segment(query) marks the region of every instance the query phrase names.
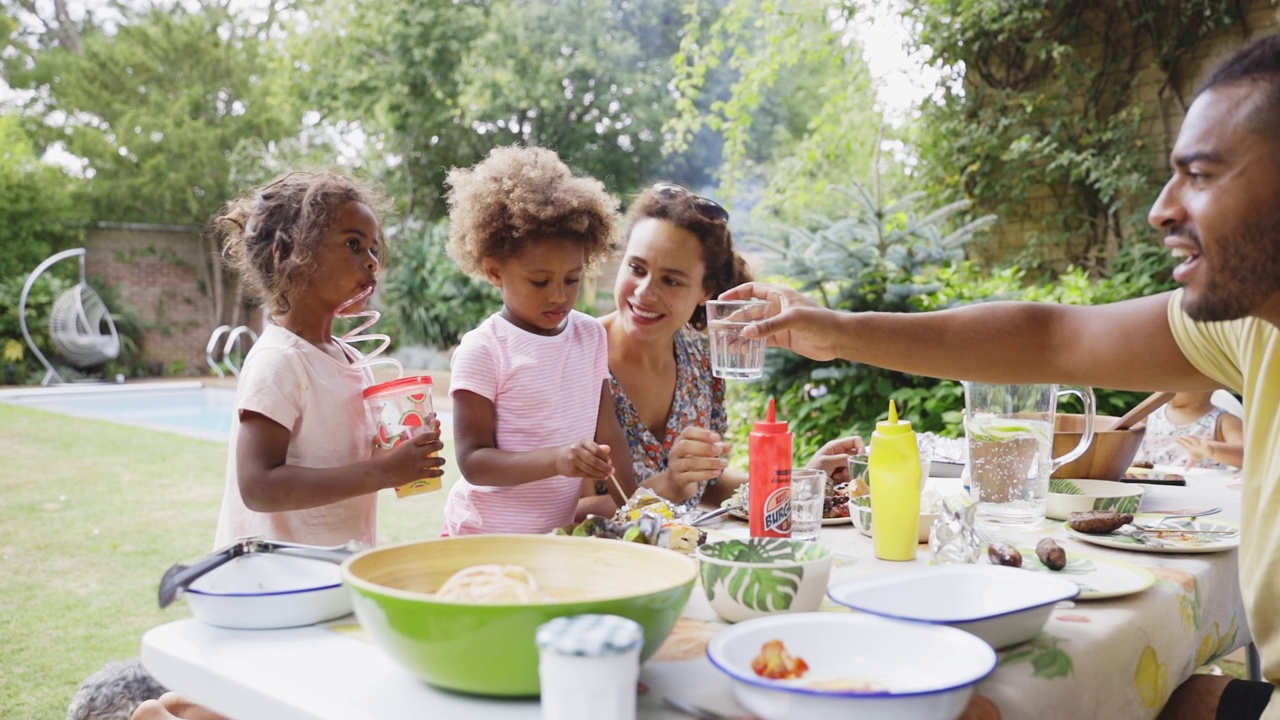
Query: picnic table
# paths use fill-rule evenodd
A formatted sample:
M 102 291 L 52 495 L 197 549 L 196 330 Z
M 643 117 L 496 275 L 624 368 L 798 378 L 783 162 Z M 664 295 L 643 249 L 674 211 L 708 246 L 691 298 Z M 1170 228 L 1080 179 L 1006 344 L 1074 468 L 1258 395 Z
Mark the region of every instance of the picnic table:
M 1250 642 L 1238 583 L 1236 550 L 1197 554 L 1128 551 L 1097 546 L 1070 539 L 1061 523 L 1050 520 L 1039 533 L 1005 534 L 999 539 L 1028 547 L 1047 535 L 1059 540 L 1070 556 L 1086 557 L 1108 572 L 1154 573 L 1155 583 L 1146 589 L 1103 599 L 1079 599 L 1059 604 L 1037 638 L 1001 651 L 998 669 L 978 686 L 972 710 L 982 719 L 1055 718 L 1074 720 L 1084 717 L 1154 718 L 1172 690 L 1197 668 Z M 366 639 L 352 617 L 317 626 L 276 630 L 233 630 L 213 627 L 191 618 L 148 630 L 142 641 L 142 658 L 149 671 L 164 685 L 237 720 L 350 720 L 361 718 L 384 720 L 469 717 L 530 720 L 542 717 L 538 701 L 485 699 L 441 691 L 422 683 Z M 706 640 L 727 626 L 717 618 L 697 586 L 665 645 L 642 667 L 637 716 L 651 719 L 685 717 L 665 707 L 661 699 L 668 695 L 731 715 L 745 714 L 732 698 L 729 681 L 705 657 Z M 1221 506 L 1225 511 L 1213 519 L 1239 521 L 1241 481 L 1236 474 L 1189 472 L 1187 487 L 1147 486 L 1142 512 L 1165 512 Z M 928 547 L 922 544 L 913 563 L 875 560 L 871 541 L 850 524 L 825 526 L 819 538 L 835 555 L 830 582 L 920 569 L 928 564 Z M 746 523 L 728 518 L 709 530 L 713 537 L 747 537 Z M 959 491 L 957 479 L 930 479 L 942 493 Z M 823 611 L 849 612 L 827 599 Z

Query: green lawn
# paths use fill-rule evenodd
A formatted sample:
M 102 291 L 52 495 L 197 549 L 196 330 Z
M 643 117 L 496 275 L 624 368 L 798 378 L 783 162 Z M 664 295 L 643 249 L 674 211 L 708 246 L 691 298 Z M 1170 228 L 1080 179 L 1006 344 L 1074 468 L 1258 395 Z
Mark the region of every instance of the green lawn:
M 222 492 L 227 445 L 0 404 L 0 593 L 0 718 L 61 719 L 79 682 L 107 662 L 138 656 L 140 636 L 150 627 L 190 616 L 183 602 L 158 610 L 156 595 L 159 578 L 172 563 L 193 561 L 210 551 Z M 445 491 L 397 500 L 389 491 L 380 495 L 379 540 L 385 543 L 439 536 Z M 449 467 L 445 490 L 457 475 L 452 463 L 452 446 L 446 444 Z

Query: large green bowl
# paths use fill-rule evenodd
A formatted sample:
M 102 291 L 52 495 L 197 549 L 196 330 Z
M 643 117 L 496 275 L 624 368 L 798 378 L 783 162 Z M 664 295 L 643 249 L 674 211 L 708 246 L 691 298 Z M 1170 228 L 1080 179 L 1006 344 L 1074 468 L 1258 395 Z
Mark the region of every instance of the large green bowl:
M 590 613 L 619 615 L 637 621 L 644 629 L 643 661 L 658 649 L 682 612 L 698 571 L 694 560 L 669 550 L 618 540 L 561 536 L 515 535 L 479 535 L 435 539 L 367 550 L 348 559 L 342 566 L 343 579 L 352 594 L 354 613 L 370 638 L 399 663 L 432 685 L 456 691 L 489 696 L 533 696 L 539 693 L 538 654 L 534 639 L 538 626 L 555 617 Z M 528 569 L 542 588 L 574 600 L 523 605 L 487 605 L 437 600 L 433 594 L 455 571 L 484 564 L 520 565 Z

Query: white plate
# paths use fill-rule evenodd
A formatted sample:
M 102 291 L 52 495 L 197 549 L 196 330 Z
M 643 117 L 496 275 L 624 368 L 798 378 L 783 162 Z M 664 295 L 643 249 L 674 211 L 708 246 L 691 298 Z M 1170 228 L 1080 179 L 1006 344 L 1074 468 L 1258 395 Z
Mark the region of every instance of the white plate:
M 995 648 L 1003 648 L 1029 640 L 1037 635 L 1058 602 L 1074 598 L 1079 594 L 1078 585 L 1065 579 L 1003 566 L 959 564 L 933 567 L 886 576 L 850 580 L 832 585 L 827 594 L 833 601 L 860 611 L 902 620 L 949 625 L 974 634 Z
M 1198 530 L 1235 530 L 1235 535 L 1186 535 L 1181 537 L 1161 536 L 1156 543 L 1145 543 L 1134 537 L 1112 533 L 1106 534 L 1090 534 L 1077 531 L 1064 522 L 1063 526 L 1071 538 L 1105 547 L 1142 552 L 1173 553 L 1208 553 L 1224 551 L 1238 547 L 1240 539 L 1239 526 L 1232 523 L 1203 521 L 1172 521 L 1168 524 L 1172 533 L 1180 528 Z M 1143 513 L 1135 516 L 1135 520 L 1139 520 L 1148 525 L 1160 519 L 1164 515 Z
M 1134 513 L 1139 509 L 1144 493 L 1143 486 L 1115 481 L 1080 479 L 1052 479 L 1046 507 L 1046 517 L 1061 520 L 1067 520 L 1071 512 L 1082 512 L 1092 510 L 1116 510 L 1122 512 Z M 1058 489 L 1070 489 L 1077 492 L 1067 493 L 1054 492 Z
M 961 477 L 965 466 L 964 462 L 945 461 L 936 459 L 931 460 L 929 473 L 931 477 L 956 478 Z
M 1081 590 L 1077 600 L 1096 600 L 1120 597 L 1144 591 L 1154 585 L 1157 578 L 1148 570 L 1132 563 L 1067 550 L 1067 565 L 1060 571 L 1050 570 L 1039 561 L 1034 548 L 1024 547 L 1019 549 L 1023 558 L 1023 569 L 1040 572 L 1076 583 Z

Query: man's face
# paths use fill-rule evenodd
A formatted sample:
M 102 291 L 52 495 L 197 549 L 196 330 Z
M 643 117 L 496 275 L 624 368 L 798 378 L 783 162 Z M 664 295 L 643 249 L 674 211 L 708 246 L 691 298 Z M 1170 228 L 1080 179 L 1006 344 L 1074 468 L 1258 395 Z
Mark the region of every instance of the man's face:
M 1150 225 L 1167 233 L 1165 243 L 1176 256 L 1186 258 L 1174 271 L 1174 279 L 1184 287 L 1183 310 L 1195 320 L 1216 321 L 1255 315 L 1280 325 L 1280 229 L 1276 228 L 1280 207 L 1280 148 L 1250 128 L 1247 116 L 1263 86 L 1247 83 L 1218 86 L 1201 94 L 1189 109 L 1171 155 L 1173 175 L 1149 212 Z

